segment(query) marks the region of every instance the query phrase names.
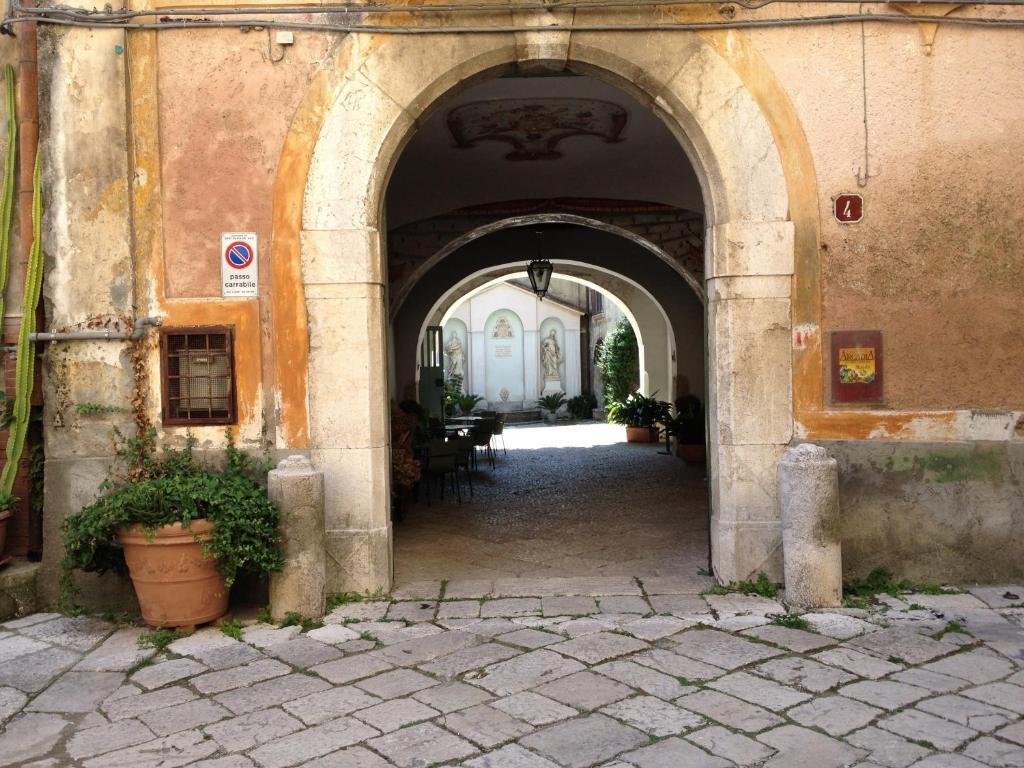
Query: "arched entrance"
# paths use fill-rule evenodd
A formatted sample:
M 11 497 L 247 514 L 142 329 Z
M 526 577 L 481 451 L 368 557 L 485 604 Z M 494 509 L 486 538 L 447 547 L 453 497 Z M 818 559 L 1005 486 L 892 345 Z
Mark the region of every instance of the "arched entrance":
M 657 391 L 672 392 L 675 373 L 668 364 L 676 359 L 676 345 L 675 334 L 664 308 L 641 286 L 621 276 L 596 268 L 592 265 L 558 261 L 555 266 L 560 279 L 578 283 L 590 289 L 602 292 L 614 303 L 635 329 L 639 351 L 639 363 L 642 374 L 641 391 L 647 394 Z M 443 325 L 456 304 L 480 292 L 511 279 L 528 280 L 527 273 L 521 269 L 522 264 L 508 264 L 476 273 L 453 285 L 448 292 L 437 300 L 421 324 L 418 343 L 422 344 L 428 325 Z M 654 370 L 648 368 L 648 356 L 652 366 Z M 648 347 L 654 354 L 649 356 L 647 352 Z
M 813 247 L 815 214 L 805 195 L 790 195 L 786 174 L 809 171 L 801 137 L 784 135 L 785 94 L 751 72 L 754 55 L 739 36 L 683 34 L 690 56 L 662 57 L 655 45 L 638 46 L 626 35 L 593 33 L 551 34 L 541 32 L 520 35 L 348 38 L 339 46 L 333 68 L 316 80 L 296 120 L 282 160 L 275 216 L 275 370 L 280 410 L 279 445 L 307 447 L 326 477 L 329 586 L 334 589 L 387 587 L 391 578 L 391 541 L 388 517 L 388 470 L 383 193 L 400 150 L 439 97 L 503 68 L 535 63 L 590 74 L 630 93 L 663 119 L 696 169 L 705 202 L 705 272 L 708 324 L 712 555 L 716 577 L 729 582 L 763 569 L 776 574 L 782 559 L 774 485 L 775 465 L 793 431 L 791 298 L 794 258 L 794 221 L 801 223 L 800 247 Z M 304 191 L 296 188 L 296 179 L 306 178 Z
M 657 390 L 662 398 L 672 400 L 675 392 L 676 358 L 685 364 L 683 372 L 703 394 L 703 305 L 688 281 L 663 259 L 647 255 L 648 248 L 609 230 L 563 224 L 544 236 L 556 263 L 556 274 L 594 279 L 611 291 L 631 298 L 646 328 L 662 327 L 661 333 L 651 334 L 651 340 L 659 339 L 645 367 L 654 382 L 648 392 Z M 523 269 L 521 255 L 533 244 L 535 221 L 526 226 L 501 229 L 467 240 L 464 245 L 440 259 L 431 259 L 432 267 L 421 272 L 392 318 L 396 392 L 402 393 L 418 375 L 412 368 L 425 324 L 445 301 L 459 296 L 467 287 L 465 280 L 505 267 L 505 272 Z M 670 327 L 677 344 L 669 345 L 664 327 Z M 586 261 L 571 261 L 570 254 Z

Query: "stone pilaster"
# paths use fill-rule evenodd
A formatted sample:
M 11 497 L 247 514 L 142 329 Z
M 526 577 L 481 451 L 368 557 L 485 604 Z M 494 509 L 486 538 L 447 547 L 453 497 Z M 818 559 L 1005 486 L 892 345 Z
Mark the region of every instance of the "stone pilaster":
M 776 580 L 782 576 L 781 530 L 777 500 L 776 466 L 792 435 L 791 322 L 792 224 L 788 222 L 736 222 L 709 229 L 707 297 L 708 301 L 709 473 L 712 480 L 712 557 L 716 576 L 724 582 L 742 580 L 762 570 Z

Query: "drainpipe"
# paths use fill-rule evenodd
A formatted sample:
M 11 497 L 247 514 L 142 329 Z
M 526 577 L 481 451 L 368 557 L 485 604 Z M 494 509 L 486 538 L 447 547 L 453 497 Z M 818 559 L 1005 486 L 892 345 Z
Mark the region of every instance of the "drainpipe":
M 48 332 L 30 333 L 29 340 L 36 342 L 58 342 L 88 340 L 140 340 L 145 334 L 147 327 L 158 326 L 161 322 L 160 318 L 151 316 L 137 317 L 134 322 L 133 331 L 114 331 L 110 330 L 86 331 Z
M 19 138 L 18 201 L 20 252 L 17 272 L 11 276 L 10 284 L 22 286 L 32 244 L 33 172 L 39 137 L 38 110 L 37 22 L 23 23 L 17 34 L 19 55 L 18 74 L 18 106 Z M 35 0 L 30 0 L 24 4 L 29 7 L 35 6 Z

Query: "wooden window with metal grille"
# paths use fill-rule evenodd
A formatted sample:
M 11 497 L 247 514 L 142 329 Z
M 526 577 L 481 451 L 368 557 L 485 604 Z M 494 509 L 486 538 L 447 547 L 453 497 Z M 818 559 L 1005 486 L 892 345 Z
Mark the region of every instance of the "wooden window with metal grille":
M 161 359 L 163 422 L 167 425 L 228 425 L 236 422 L 233 346 L 233 329 L 229 327 L 198 327 L 194 328 L 161 329 Z

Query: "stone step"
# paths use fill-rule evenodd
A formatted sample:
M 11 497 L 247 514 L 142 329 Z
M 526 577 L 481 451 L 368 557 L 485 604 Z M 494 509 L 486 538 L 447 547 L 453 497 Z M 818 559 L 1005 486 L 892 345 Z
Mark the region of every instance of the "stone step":
M 16 559 L 0 571 L 0 622 L 34 613 L 38 608 L 38 604 L 36 588 L 36 576 L 41 564 Z

